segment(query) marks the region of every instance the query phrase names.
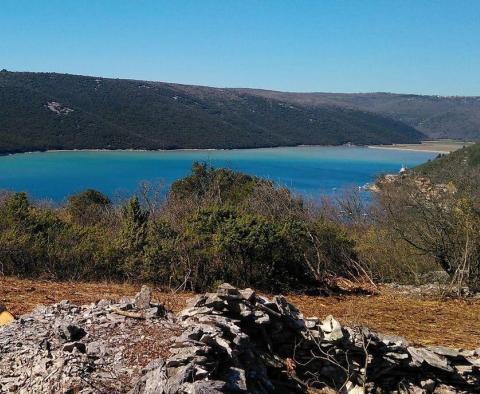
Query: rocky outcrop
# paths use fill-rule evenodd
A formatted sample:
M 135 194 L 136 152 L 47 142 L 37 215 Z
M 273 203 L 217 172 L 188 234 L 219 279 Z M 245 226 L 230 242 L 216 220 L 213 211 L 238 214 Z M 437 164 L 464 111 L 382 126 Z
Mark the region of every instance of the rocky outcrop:
M 250 392 L 255 393 L 305 393 L 313 387 L 323 392 L 364 393 L 461 393 L 480 392 L 480 350 L 469 351 L 439 347 L 414 347 L 402 338 L 378 334 L 366 328 L 344 327 L 331 316 L 323 320 L 305 317 L 281 295 L 268 299 L 249 289 L 241 290 L 224 283 L 216 292 L 195 296 L 177 317 L 170 314 L 160 305 L 152 303 L 150 290 L 145 286 L 134 299 L 124 299 L 117 303 L 104 300 L 81 308 L 65 301 L 49 307 L 41 307 L 0 329 L 0 392 L 41 393 L 61 392 L 90 393 L 129 392 L 133 394 Z
M 216 292 L 198 296 L 191 300 L 188 307 L 178 315 L 179 324 L 184 330 L 176 339 L 171 350 L 173 354 L 168 358 L 155 361 L 148 366 L 143 377 L 137 384 L 134 393 L 210 393 L 233 392 L 272 393 L 306 393 L 309 386 L 332 392 L 358 393 L 369 392 L 437 393 L 478 391 L 480 383 L 480 351 L 465 351 L 440 347 L 414 347 L 402 338 L 378 334 L 366 328 L 343 327 L 331 315 L 322 321 L 316 318 L 304 318 L 301 313 L 282 296 L 276 296 L 271 300 L 255 294 L 251 289 L 239 290 L 225 283 Z

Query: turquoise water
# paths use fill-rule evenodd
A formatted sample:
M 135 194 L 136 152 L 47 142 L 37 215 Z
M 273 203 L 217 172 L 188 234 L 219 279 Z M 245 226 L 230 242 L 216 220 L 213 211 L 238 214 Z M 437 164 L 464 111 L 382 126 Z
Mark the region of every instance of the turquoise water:
M 225 167 L 268 178 L 299 193 L 311 197 L 317 197 L 322 194 L 330 195 L 341 189 L 362 186 L 374 180 L 377 175 L 384 173 L 397 173 L 402 165 L 410 167 L 420 164 L 436 156 L 436 153 L 378 149 L 363 147 L 290 147 L 280 148 L 220 151 L 197 150 L 191 151 L 134 152 L 129 151 L 97 152 L 53 152 L 20 154 L 0 157 L 0 188 L 18 191 L 26 191 L 35 198 L 62 202 L 69 195 L 87 188 L 92 188 L 102 191 L 113 198 L 128 195 L 135 191 L 140 181 L 162 182 L 167 186 L 190 172 L 192 161 L 205 161 L 216 167 Z

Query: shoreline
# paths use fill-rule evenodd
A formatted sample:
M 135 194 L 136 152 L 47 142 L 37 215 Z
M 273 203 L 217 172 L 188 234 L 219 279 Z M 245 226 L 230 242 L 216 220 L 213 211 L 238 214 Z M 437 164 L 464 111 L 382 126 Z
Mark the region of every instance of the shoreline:
M 474 142 L 455 141 L 447 140 L 432 140 L 430 141 L 423 141 L 418 144 L 403 144 L 381 145 L 370 145 L 367 147 L 374 149 L 386 149 L 406 151 L 425 152 L 437 153 L 442 154 L 448 154 L 455 151 L 474 144 Z
M 428 153 L 432 153 L 447 154 L 453 152 L 450 150 L 428 149 L 411 148 L 405 147 L 399 147 L 391 146 L 393 147 L 378 145 L 371 145 L 367 148 L 374 149 L 394 150 L 401 151 L 421 152 Z
M 157 152 L 161 153 L 166 152 L 184 152 L 207 151 L 234 151 L 255 150 L 268 149 L 321 147 L 354 148 L 377 149 L 385 149 L 407 151 L 443 153 L 449 153 L 455 149 L 436 149 L 430 146 L 425 149 L 419 149 L 420 144 L 365 145 L 346 144 L 338 145 L 313 145 L 302 144 L 298 145 L 273 146 L 244 148 L 189 148 L 167 149 L 136 149 L 132 148 L 122 149 L 93 148 L 79 149 L 54 149 L 27 151 L 23 152 L 0 153 L 0 156 L 10 156 L 24 154 L 47 153 L 74 152 Z M 459 143 L 457 149 L 461 148 Z M 465 143 L 465 145 L 472 144 L 470 143 Z

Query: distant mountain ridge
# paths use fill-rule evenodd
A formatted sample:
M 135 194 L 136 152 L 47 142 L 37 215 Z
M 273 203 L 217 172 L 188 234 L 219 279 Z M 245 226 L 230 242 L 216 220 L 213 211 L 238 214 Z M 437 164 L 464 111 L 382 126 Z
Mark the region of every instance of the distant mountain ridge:
M 237 89 L 237 90 L 262 97 L 280 100 L 297 105 L 316 107 L 329 106 L 368 111 L 400 121 L 409 125 L 422 132 L 431 138 L 451 138 L 472 141 L 480 141 L 480 96 L 448 96 L 381 93 L 293 93 L 254 89 Z
M 297 103 L 293 100 L 266 96 L 258 91 L 239 89 L 224 89 L 156 82 L 101 78 L 52 73 L 25 73 L 1 71 L 0 76 L 0 153 L 55 149 L 164 149 L 187 148 L 243 148 L 298 145 L 303 144 L 319 145 L 362 144 L 414 143 L 426 138 L 424 134 L 403 122 L 365 110 L 344 106 Z

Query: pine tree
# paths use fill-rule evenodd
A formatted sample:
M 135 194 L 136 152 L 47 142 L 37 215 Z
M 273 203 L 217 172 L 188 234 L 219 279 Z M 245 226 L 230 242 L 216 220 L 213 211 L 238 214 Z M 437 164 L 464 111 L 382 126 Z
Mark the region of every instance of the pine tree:
M 122 226 L 120 236 L 120 247 L 125 257 L 124 264 L 125 271 L 128 276 L 141 276 L 141 272 L 137 272 L 143 263 L 143 254 L 146 244 L 147 236 L 148 212 L 143 210 L 136 195 L 128 201 L 126 205 L 122 209 Z

